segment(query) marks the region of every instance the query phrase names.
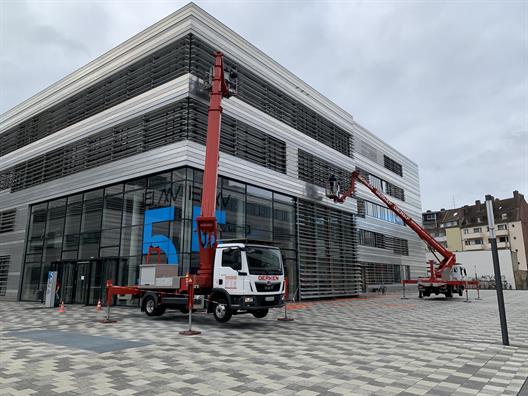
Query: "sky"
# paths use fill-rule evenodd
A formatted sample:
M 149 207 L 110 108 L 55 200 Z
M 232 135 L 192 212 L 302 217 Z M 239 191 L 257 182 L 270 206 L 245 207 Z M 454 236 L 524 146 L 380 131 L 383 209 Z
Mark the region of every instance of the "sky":
M 501 198 L 512 197 L 512 190 L 518 190 L 528 198 L 528 1 L 267 1 L 194 1 L 200 6 L 354 116 L 355 120 L 418 164 L 420 172 L 422 210 L 435 210 L 470 204 L 488 194 Z M 186 4 L 186 1 L 0 1 L 0 114 L 6 111 Z

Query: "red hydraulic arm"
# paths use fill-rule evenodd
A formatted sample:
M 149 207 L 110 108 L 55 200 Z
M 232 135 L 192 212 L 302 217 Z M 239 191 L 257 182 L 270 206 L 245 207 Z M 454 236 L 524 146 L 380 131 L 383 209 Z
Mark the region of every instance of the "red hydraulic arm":
M 216 199 L 220 138 L 222 108 L 221 103 L 223 97 L 228 97 L 231 93 L 224 77 L 223 53 L 216 51 L 210 90 L 210 104 L 208 112 L 208 122 L 202 196 L 200 216 L 196 218 L 199 244 L 199 268 L 198 273 L 194 278 L 195 288 L 207 288 L 212 286 L 212 275 L 214 258 L 218 234 L 216 214 Z
M 444 271 L 452 267 L 456 262 L 456 256 L 433 238 L 429 233 L 404 212 L 395 204 L 391 201 L 380 191 L 375 187 L 363 176 L 357 170 L 352 173 L 350 180 L 350 187 L 345 192 L 340 193 L 338 184 L 335 177 L 331 176 L 328 182 L 327 192 L 327 196 L 337 202 L 342 203 L 355 192 L 356 188 L 355 184 L 357 180 L 367 187 L 370 191 L 386 204 L 386 206 L 390 209 L 426 243 L 431 248 L 440 254 L 443 258 L 436 270 L 431 264 L 431 278 L 441 278 Z

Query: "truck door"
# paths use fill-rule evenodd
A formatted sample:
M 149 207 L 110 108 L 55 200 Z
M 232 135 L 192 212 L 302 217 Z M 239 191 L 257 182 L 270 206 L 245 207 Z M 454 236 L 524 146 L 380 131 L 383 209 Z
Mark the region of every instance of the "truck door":
M 222 249 L 221 264 L 218 268 L 218 276 L 215 282 L 215 287 L 220 287 L 225 289 L 230 294 L 236 294 L 240 295 L 244 294 L 244 287 L 245 279 L 247 276 L 247 268 L 244 272 L 244 268 L 242 260 L 241 250 L 237 247 L 231 247 Z

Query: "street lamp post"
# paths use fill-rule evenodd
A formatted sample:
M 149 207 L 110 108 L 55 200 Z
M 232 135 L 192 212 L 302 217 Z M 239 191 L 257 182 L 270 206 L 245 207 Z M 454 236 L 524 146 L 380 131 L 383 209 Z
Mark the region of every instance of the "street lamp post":
M 499 263 L 494 221 L 493 202 L 494 197 L 490 195 L 486 195 L 486 205 L 490 240 L 492 252 L 492 256 L 494 268 L 495 280 L 500 320 L 503 345 L 508 346 L 509 344 L 509 340 L 506 316 L 503 293 L 502 278 Z

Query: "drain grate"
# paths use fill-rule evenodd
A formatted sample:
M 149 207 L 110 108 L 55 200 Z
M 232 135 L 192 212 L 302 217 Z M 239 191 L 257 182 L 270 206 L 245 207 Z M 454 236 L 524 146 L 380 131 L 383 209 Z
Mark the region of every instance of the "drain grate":
M 136 341 L 131 341 L 109 337 L 101 336 L 95 336 L 74 332 L 43 330 L 37 330 L 35 331 L 20 331 L 7 333 L 7 336 L 33 340 L 34 341 L 72 348 L 92 351 L 100 353 L 116 351 L 125 349 L 141 347 L 149 344 Z

